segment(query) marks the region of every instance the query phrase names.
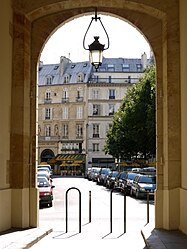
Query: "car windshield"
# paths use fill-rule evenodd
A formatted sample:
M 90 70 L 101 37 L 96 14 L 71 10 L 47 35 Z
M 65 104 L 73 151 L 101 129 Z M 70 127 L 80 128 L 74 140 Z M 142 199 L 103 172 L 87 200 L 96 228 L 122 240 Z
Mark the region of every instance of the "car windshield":
M 140 177 L 139 183 L 148 183 L 155 184 L 156 182 L 156 177 L 149 177 L 144 176 Z
M 112 172 L 111 176 L 115 177 L 116 176 L 120 173 L 115 171 L 113 172 Z
M 135 174 L 131 173 L 127 175 L 127 179 L 132 180 L 134 179 L 137 174 Z
M 102 169 L 101 172 L 101 174 L 106 174 L 111 171 L 110 170 L 110 169 Z
M 38 187 L 49 187 L 50 185 L 50 184 L 47 179 L 43 178 L 39 178 L 41 179 L 38 179 Z

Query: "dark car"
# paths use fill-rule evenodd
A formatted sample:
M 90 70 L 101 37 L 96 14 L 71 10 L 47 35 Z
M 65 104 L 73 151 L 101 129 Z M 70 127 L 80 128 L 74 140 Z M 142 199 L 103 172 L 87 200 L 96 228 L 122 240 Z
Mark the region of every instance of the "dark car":
M 117 171 L 111 171 L 108 176 L 106 182 L 106 187 L 112 189 L 115 187 L 115 182 L 116 178 L 119 174 L 119 172 Z
M 104 180 L 107 175 L 111 172 L 111 169 L 109 168 L 101 168 L 97 176 L 97 184 L 102 185 L 104 185 Z
M 48 206 L 52 207 L 53 201 L 53 190 L 54 186 L 51 183 L 46 177 L 37 177 L 37 184 L 39 191 L 39 202 L 40 206 L 43 205 L 50 205 Z
M 134 179 L 132 183 L 131 190 L 131 196 L 133 196 L 133 195 L 137 198 L 143 198 L 147 196 L 147 193 L 150 193 L 154 194 L 156 187 L 156 176 L 150 175 L 144 175 L 138 174 Z
M 121 186 L 121 187 L 125 192 L 128 196 L 129 194 L 130 196 L 131 188 L 134 178 L 139 174 L 137 173 L 131 172 L 127 172 L 127 174 L 126 174 L 124 179 L 122 179 Z
M 127 174 L 127 171 L 122 171 L 124 172 L 120 172 L 116 177 L 115 182 L 115 186 L 113 187 L 118 188 L 123 188 L 123 183 L 125 178 Z

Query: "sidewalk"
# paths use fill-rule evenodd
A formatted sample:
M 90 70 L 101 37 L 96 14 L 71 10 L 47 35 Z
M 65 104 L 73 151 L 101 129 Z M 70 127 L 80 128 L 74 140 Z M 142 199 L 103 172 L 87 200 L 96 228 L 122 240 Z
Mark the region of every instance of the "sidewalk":
M 187 249 L 187 235 L 178 230 L 168 231 L 169 230 L 159 229 L 155 229 L 153 225 L 151 224 L 146 225 L 141 231 L 141 233 L 145 242 L 147 248 L 150 249 Z
M 61 236 L 63 240 L 63 247 L 67 243 L 69 247 L 72 241 L 78 245 L 78 241 L 86 242 L 80 246 L 84 249 L 84 244 L 88 248 L 88 243 L 90 243 L 89 248 L 94 240 L 94 247 L 106 245 L 107 243 L 107 249 L 109 245 L 113 245 L 112 240 L 113 236 L 109 235 L 107 240 L 99 240 L 93 238 L 93 235 L 89 238 L 85 239 L 85 235 L 84 232 L 79 234 L 76 239 L 76 234 L 57 233 L 51 229 L 37 228 L 30 228 L 32 229 L 20 230 L 10 230 L 3 234 L 0 234 L 0 249 L 26 249 L 31 247 L 35 248 L 35 245 L 40 244 L 44 239 L 46 244 L 50 240 L 54 246 L 55 244 L 53 240 L 55 236 L 58 238 L 58 244 Z M 154 249 L 187 249 L 187 235 L 186 235 L 179 231 L 167 231 L 165 230 L 152 228 L 152 225 L 148 225 L 141 230 L 142 237 L 142 241 L 144 239 L 146 245 L 145 248 Z M 122 238 L 117 241 L 115 238 L 114 242 L 115 248 L 118 244 L 131 246 L 132 239 L 136 240 L 136 236 L 132 237 L 132 234 L 128 234 L 124 235 L 124 241 Z M 125 241 L 125 245 L 121 242 Z M 44 247 L 47 248 L 51 248 L 50 244 L 49 247 Z M 43 248 L 42 246 L 39 245 L 40 248 Z M 71 241 L 69 238 L 72 236 Z M 140 243 L 137 241 L 137 245 Z M 133 246 L 128 248 L 134 248 Z

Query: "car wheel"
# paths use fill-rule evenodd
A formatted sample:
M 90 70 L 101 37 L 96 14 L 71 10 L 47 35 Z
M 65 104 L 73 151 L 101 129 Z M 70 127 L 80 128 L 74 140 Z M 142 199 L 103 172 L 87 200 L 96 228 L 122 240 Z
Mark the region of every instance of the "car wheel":
M 52 207 L 53 205 L 52 201 L 50 204 L 49 202 L 49 207 Z
M 135 195 L 138 200 L 139 197 L 139 193 L 140 192 L 136 191 L 136 195 Z

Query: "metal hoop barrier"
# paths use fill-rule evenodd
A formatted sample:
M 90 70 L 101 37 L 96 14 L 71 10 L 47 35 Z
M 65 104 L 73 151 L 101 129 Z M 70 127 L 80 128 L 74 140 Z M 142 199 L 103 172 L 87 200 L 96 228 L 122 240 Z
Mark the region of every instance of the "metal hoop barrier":
M 150 196 L 154 196 L 154 193 L 151 193 L 147 192 L 147 221 L 146 225 L 149 223 L 150 211 L 149 207 L 150 209 Z
M 124 233 L 126 233 L 126 194 L 123 188 L 119 187 L 115 187 L 117 188 L 113 188 L 111 191 L 110 196 L 110 233 L 112 233 L 112 194 L 114 190 L 123 190 L 124 192 Z
M 91 223 L 91 191 L 89 191 L 89 223 Z
M 69 188 L 66 192 L 66 234 L 68 231 L 68 192 L 73 189 L 77 190 L 79 193 L 79 233 L 81 233 L 81 192 L 78 188 L 74 187 Z

